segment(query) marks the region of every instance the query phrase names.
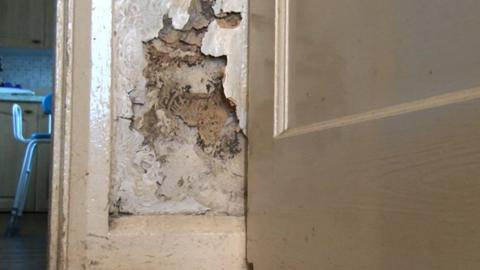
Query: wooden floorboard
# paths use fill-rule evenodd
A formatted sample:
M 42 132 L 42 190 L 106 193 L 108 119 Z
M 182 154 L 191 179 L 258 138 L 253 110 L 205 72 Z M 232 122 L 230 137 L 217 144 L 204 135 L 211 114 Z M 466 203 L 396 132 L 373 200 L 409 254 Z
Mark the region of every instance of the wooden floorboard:
M 11 238 L 5 238 L 3 234 L 9 215 L 7 214 L 0 214 L 0 230 L 1 234 L 0 241 L 0 270 L 42 270 L 46 269 L 46 255 L 47 245 L 46 241 L 47 229 L 47 214 L 27 214 L 22 217 L 20 232 L 18 236 Z

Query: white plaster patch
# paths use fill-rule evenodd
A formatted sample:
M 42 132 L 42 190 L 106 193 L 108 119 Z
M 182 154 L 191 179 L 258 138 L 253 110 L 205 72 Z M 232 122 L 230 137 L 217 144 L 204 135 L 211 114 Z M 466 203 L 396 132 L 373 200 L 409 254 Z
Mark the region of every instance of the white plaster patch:
M 190 6 L 192 0 L 178 0 L 174 1 L 164 1 L 168 6 L 169 10 L 168 15 L 172 19 L 172 23 L 173 27 L 177 29 L 181 29 L 185 26 L 188 21 L 190 17 L 188 10 Z
M 247 9 L 247 1 L 241 0 L 217 0 L 214 5 L 213 8 L 214 12 L 217 14 L 224 12 L 238 12 L 245 13 Z
M 216 21 L 211 23 L 205 36 L 202 47 L 202 53 L 216 57 L 224 55 L 227 55 L 227 64 L 224 85 L 225 96 L 236 104 L 237 108 L 237 116 L 239 120 L 239 125 L 246 135 L 247 93 L 247 69 L 248 37 L 247 32 L 248 20 L 247 22 L 248 15 L 246 11 L 247 0 L 218 0 L 214 6 L 214 10 L 216 14 L 232 12 L 237 12 L 241 13 L 242 19 L 239 26 L 232 28 L 221 28 Z

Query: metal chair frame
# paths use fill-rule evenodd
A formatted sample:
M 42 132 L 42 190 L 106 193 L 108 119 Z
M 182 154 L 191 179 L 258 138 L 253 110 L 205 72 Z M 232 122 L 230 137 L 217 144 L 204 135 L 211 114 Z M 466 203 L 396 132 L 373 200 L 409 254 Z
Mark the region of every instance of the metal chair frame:
M 51 111 L 45 112 L 49 114 L 48 133 L 33 133 L 27 138 L 24 137 L 23 132 L 23 113 L 21 107 L 17 104 L 12 105 L 12 114 L 13 134 L 15 139 L 27 145 L 26 148 L 20 173 L 17 185 L 15 197 L 11 212 L 10 219 L 5 234 L 8 238 L 16 235 L 19 229 L 19 220 L 23 213 L 27 196 L 30 177 L 32 169 L 31 167 L 36 148 L 38 144 L 47 144 L 51 142 Z

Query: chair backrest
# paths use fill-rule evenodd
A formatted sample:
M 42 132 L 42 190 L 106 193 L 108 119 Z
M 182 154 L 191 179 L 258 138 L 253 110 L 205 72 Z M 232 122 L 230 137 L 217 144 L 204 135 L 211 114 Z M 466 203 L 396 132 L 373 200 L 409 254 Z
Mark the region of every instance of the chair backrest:
M 52 111 L 52 94 L 47 94 L 42 100 L 41 106 L 42 110 L 45 114 L 51 115 Z
M 21 107 L 17 104 L 12 105 L 12 122 L 13 132 L 14 138 L 22 142 L 26 141 L 23 135 L 23 126 L 22 111 Z
M 14 138 L 22 142 L 26 143 L 27 141 L 23 135 L 23 123 L 22 108 L 17 104 L 12 105 L 12 122 L 13 132 Z M 52 113 L 52 94 L 49 94 L 42 99 L 41 108 L 43 112 L 49 116 L 48 123 L 48 133 L 46 134 L 51 134 L 52 126 L 52 121 L 51 117 Z

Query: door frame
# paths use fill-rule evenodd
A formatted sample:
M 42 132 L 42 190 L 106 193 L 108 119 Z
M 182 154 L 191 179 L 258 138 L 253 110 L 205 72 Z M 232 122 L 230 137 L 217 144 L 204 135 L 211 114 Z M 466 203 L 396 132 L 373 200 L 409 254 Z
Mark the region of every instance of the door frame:
M 72 265 L 77 265 L 86 255 L 87 249 L 81 245 L 86 237 L 86 232 L 102 235 L 108 231 L 108 200 L 110 172 L 111 127 L 112 123 L 110 94 L 111 76 L 111 55 L 112 1 L 94 0 L 79 1 L 69 0 L 56 0 L 55 80 L 53 134 L 53 148 L 52 175 L 50 192 L 48 270 L 68 269 Z
M 57 10 L 55 86 L 52 177 L 49 225 L 49 270 L 85 269 L 90 265 L 100 265 L 106 269 L 130 269 L 131 264 L 141 268 L 153 265 L 167 266 L 173 269 L 194 268 L 217 269 L 224 267 L 231 269 L 244 269 L 245 259 L 245 218 L 226 216 L 178 216 L 172 215 L 124 216 L 109 220 L 109 200 L 111 181 L 111 166 L 113 143 L 113 129 L 116 119 L 111 96 L 116 74 L 112 72 L 113 0 L 57 0 Z
M 67 23 L 72 20 L 73 0 L 56 0 L 56 18 L 55 43 L 54 94 L 53 126 L 52 131 L 53 135 L 52 146 L 52 170 L 50 188 L 50 196 L 48 248 L 48 270 L 65 269 L 66 244 L 68 237 L 67 230 L 68 220 L 60 217 L 68 217 L 68 195 L 68 184 L 61 180 L 67 179 L 66 174 L 69 170 L 69 155 L 67 154 L 71 148 L 69 133 L 64 131 L 71 129 L 71 121 L 67 121 L 71 116 L 71 102 L 72 63 L 66 59 L 67 55 L 71 55 L 72 49 L 71 40 L 73 29 L 69 27 Z

